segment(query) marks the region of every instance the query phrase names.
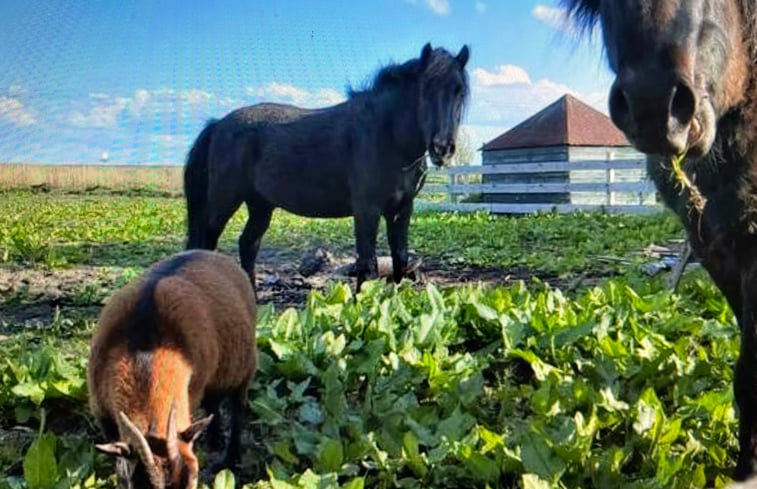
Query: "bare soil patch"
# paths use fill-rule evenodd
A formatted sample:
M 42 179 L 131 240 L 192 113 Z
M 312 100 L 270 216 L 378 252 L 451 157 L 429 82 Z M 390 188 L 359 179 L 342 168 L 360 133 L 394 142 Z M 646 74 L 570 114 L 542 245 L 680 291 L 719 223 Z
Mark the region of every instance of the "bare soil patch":
M 125 281 L 123 267 L 85 265 L 59 269 L 48 269 L 12 265 L 0 267 L 0 333 L 9 329 L 11 325 L 49 325 L 57 313 L 66 317 L 95 318 L 104 300 Z M 350 256 L 333 256 L 321 249 L 314 249 L 302 256 L 295 256 L 288 250 L 265 248 L 261 252 L 255 269 L 259 304 L 273 303 L 277 309 L 303 306 L 311 290 L 325 290 L 333 281 L 348 281 L 354 289 L 354 259 Z M 511 268 L 466 266 L 446 263 L 434 258 L 414 257 L 411 264 L 418 286 L 431 282 L 442 287 L 471 283 L 481 283 L 489 285 L 508 285 L 520 280 L 530 282 L 534 277 L 555 287 L 572 288 L 591 285 L 605 278 L 601 275 L 569 281 L 552 273 L 518 267 Z M 388 279 L 391 274 L 391 260 L 387 257 L 379 257 L 379 274 Z

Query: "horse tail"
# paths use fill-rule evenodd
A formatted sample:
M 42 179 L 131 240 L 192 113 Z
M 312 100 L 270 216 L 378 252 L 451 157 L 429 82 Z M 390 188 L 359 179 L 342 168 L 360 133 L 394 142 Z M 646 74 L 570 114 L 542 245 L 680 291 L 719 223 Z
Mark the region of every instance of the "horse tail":
M 205 246 L 206 211 L 209 179 L 208 178 L 208 151 L 213 130 L 219 120 L 211 119 L 207 123 L 204 129 L 200 132 L 188 154 L 184 172 L 184 188 L 187 205 L 188 235 L 186 249 L 201 248 Z

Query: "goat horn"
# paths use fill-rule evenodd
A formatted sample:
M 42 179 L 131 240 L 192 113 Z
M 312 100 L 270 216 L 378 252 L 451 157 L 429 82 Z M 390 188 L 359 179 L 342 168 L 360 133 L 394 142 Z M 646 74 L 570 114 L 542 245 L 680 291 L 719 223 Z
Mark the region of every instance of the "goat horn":
M 175 460 L 179 457 L 178 446 L 178 436 L 176 416 L 176 410 L 175 401 L 172 401 L 168 416 L 166 440 L 168 456 L 169 460 Z
M 145 437 L 131 421 L 124 412 L 120 411 L 119 414 L 119 424 L 133 446 L 142 461 L 148 469 L 155 466 L 155 460 L 152 452 Z

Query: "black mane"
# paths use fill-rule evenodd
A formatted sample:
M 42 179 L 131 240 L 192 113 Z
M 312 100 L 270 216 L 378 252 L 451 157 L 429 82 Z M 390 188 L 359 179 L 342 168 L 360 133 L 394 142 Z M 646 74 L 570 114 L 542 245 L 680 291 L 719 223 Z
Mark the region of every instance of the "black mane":
M 567 9 L 567 18 L 571 20 L 582 32 L 591 31 L 599 20 L 600 0 L 560 0 L 560 3 Z M 750 45 L 750 49 L 753 58 L 757 57 L 757 3 L 753 0 L 738 0 L 739 5 L 744 23 L 744 28 L 745 36 Z
M 574 22 L 582 31 L 591 31 L 598 21 L 600 0 L 561 0 L 561 4 L 567 9 L 567 18 Z
M 443 48 L 435 48 L 432 52 L 431 59 L 427 68 L 421 73 L 419 57 L 412 59 L 400 64 L 392 63 L 379 69 L 371 82 L 364 89 L 347 88 L 347 94 L 350 99 L 360 95 L 381 93 L 386 90 L 405 86 L 418 80 L 421 75 L 431 77 L 445 73 L 455 61 L 455 56 Z M 462 70 L 466 96 L 468 93 L 468 80 L 466 71 Z

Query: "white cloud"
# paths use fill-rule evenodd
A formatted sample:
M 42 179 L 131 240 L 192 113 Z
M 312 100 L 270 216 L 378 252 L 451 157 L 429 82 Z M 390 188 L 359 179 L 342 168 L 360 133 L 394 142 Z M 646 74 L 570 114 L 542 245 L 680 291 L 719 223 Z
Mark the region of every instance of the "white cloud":
M 478 11 L 480 13 L 484 13 L 487 9 L 487 4 L 481 1 L 476 1 L 475 6 L 476 11 Z
M 449 2 L 446 0 L 427 0 L 425 2 L 432 11 L 438 15 L 448 15 L 451 10 Z
M 76 111 L 72 112 L 69 118 L 70 123 L 79 127 L 101 128 L 115 126 L 119 116 L 129 105 L 131 99 L 123 97 L 112 98 L 108 96 L 104 98 L 100 97 L 98 93 L 98 97 L 91 97 L 99 102 L 101 99 L 104 103 L 95 103 L 87 113 Z
M 21 101 L 16 98 L 0 96 L 0 120 L 4 120 L 12 124 L 20 126 L 27 126 L 35 124 L 37 121 L 33 113 L 23 105 Z
M 450 4 L 448 0 L 405 0 L 409 3 L 415 5 L 422 4 L 429 8 L 433 12 L 437 15 L 444 16 L 450 14 L 451 10 Z
M 466 120 L 468 124 L 508 128 L 524 120 L 565 94 L 571 94 L 605 114 L 607 110 L 607 97 L 608 89 L 584 94 L 566 85 L 547 79 L 533 81 L 527 72 L 522 67 L 511 65 L 502 65 L 491 71 L 481 68 L 473 70 L 471 89 L 471 103 Z
M 288 103 L 300 106 L 314 108 L 338 104 L 345 100 L 345 96 L 337 91 L 332 89 L 327 88 L 315 90 L 309 90 L 286 83 L 272 82 L 262 87 L 247 87 L 246 92 L 251 95 L 269 101 Z
M 196 89 L 190 89 L 188 90 L 180 91 L 179 96 L 184 102 L 191 104 L 205 104 L 215 99 L 214 95 L 208 92 L 202 90 Z
M 473 70 L 473 79 L 475 83 L 481 86 L 506 85 L 519 83 L 530 84 L 531 80 L 526 70 L 518 66 L 512 65 L 500 65 L 494 72 L 490 72 L 482 68 L 477 68 Z
M 29 92 L 28 91 L 25 87 L 20 84 L 11 84 L 8 88 L 8 94 L 12 97 L 14 97 L 27 94 Z
M 158 148 L 164 152 L 168 152 L 183 153 L 189 149 L 194 140 L 193 137 L 184 135 L 174 134 L 154 134 L 149 136 L 148 140 L 149 144 Z
M 205 107 L 210 108 L 209 112 L 229 110 L 243 105 L 243 101 L 229 97 L 219 97 L 212 93 L 197 89 L 186 89 L 182 90 L 168 89 L 138 89 L 129 97 L 117 97 L 104 93 L 91 93 L 88 100 L 71 112 L 68 119 L 71 124 L 78 127 L 101 128 L 114 127 L 119 123 L 119 119 L 125 117 L 139 117 L 158 116 L 168 113 L 174 114 L 178 107 Z
M 549 26 L 559 30 L 564 30 L 568 24 L 567 19 L 567 12 L 565 8 L 545 6 L 546 5 L 537 4 L 532 11 L 533 16 L 540 21 Z

